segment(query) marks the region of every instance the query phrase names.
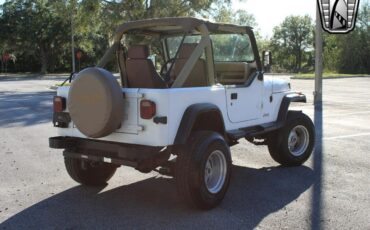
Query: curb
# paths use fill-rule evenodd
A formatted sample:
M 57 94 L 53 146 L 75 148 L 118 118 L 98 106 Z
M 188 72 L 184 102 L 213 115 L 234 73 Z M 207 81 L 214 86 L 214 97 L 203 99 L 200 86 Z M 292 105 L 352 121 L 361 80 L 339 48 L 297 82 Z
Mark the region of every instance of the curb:
M 370 78 L 370 75 L 363 75 L 361 76 L 346 76 L 330 77 L 325 77 L 321 78 L 324 80 L 329 79 L 338 79 L 355 78 Z M 313 78 L 297 77 L 293 76 L 292 78 L 291 76 L 291 79 L 298 80 L 313 80 L 316 78 L 312 77 Z
M 0 77 L 0 81 L 20 81 L 24 80 L 22 81 L 33 80 L 64 80 L 68 77 Z

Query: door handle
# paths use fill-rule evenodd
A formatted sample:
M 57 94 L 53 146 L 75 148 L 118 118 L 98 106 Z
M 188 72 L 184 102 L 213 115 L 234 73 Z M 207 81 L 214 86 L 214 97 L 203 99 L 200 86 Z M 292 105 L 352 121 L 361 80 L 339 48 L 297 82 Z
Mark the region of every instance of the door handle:
M 236 100 L 237 99 L 238 95 L 237 93 L 231 93 L 231 100 Z

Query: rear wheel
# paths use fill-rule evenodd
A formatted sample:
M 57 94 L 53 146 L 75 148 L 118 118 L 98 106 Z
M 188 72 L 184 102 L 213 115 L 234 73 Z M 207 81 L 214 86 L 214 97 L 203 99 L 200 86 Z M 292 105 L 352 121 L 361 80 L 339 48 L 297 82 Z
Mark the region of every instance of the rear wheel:
M 218 205 L 223 199 L 228 188 L 231 174 L 231 159 L 229 147 L 222 136 L 216 132 L 204 131 L 200 131 L 193 133 L 189 139 L 187 147 L 180 153 L 176 161 L 176 166 L 175 175 L 178 191 L 181 197 L 191 206 L 203 209 L 210 209 Z
M 117 166 L 111 164 L 105 163 L 87 161 L 83 161 L 75 158 L 65 157 L 65 164 L 67 171 L 71 178 L 75 180 L 75 181 L 84 185 L 93 186 L 100 186 L 105 185 L 108 180 L 113 176 L 117 168 Z
M 310 156 L 312 152 L 314 146 L 315 138 L 315 131 L 314 126 L 310 118 L 306 115 L 300 112 L 289 112 L 288 114 L 287 121 L 285 127 L 277 131 L 270 135 L 270 139 L 268 142 L 268 147 L 270 154 L 274 160 L 282 165 L 287 166 L 295 166 L 303 164 Z

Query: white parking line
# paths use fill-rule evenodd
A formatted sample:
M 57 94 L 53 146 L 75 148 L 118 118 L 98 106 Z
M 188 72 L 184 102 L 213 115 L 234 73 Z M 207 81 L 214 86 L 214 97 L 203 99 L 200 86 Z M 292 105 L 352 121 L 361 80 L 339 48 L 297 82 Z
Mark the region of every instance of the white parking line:
M 343 139 L 348 138 L 356 137 L 361 136 L 368 136 L 370 135 L 370 131 L 369 133 L 361 133 L 349 135 L 336 136 L 332 137 L 322 138 L 325 140 Z

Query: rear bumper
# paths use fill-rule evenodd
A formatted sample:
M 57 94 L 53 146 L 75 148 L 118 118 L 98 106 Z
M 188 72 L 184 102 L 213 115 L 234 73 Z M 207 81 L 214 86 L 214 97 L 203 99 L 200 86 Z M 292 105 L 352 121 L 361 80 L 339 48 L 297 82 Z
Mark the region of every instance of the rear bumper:
M 163 147 L 154 147 L 150 146 L 136 145 L 112 142 L 82 138 L 63 136 L 57 136 L 49 138 L 49 147 L 57 149 L 65 149 L 64 156 L 69 157 L 77 158 L 86 159 L 94 161 L 103 161 L 109 163 L 115 163 L 121 165 L 126 165 L 136 167 L 142 162 L 149 161 L 155 159 L 160 156 L 164 155 Z
M 61 136 L 56 136 L 58 137 L 53 137 L 49 138 L 49 146 L 50 148 L 61 149 L 71 148 L 75 146 L 78 143 L 76 139 L 78 138 L 65 137 Z
M 83 138 L 66 136 L 58 136 L 54 137 L 49 137 L 49 147 L 59 149 L 77 149 L 75 148 L 97 150 L 109 152 L 119 152 L 123 150 L 128 150 L 136 152 L 138 151 L 142 152 L 149 151 L 155 151 L 159 150 L 163 148 L 163 146 L 155 147 L 152 146 L 138 145 L 121 143 L 106 141 Z

